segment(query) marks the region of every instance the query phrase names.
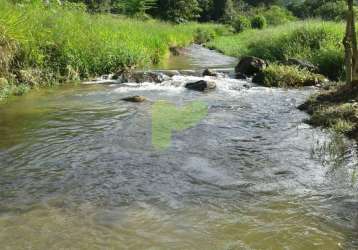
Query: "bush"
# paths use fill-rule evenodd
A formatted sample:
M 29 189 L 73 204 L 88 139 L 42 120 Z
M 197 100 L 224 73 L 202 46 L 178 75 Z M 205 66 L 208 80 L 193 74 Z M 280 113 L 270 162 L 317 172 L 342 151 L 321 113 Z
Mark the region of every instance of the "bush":
M 255 29 L 263 29 L 267 26 L 267 22 L 265 17 L 261 15 L 258 15 L 254 16 L 251 20 L 251 27 Z
M 200 44 L 206 43 L 207 42 L 211 40 L 216 37 L 216 32 L 214 30 L 208 29 L 199 28 L 196 30 L 195 39 L 195 43 Z
M 301 69 L 296 66 L 290 66 L 274 64 L 270 64 L 265 70 L 264 68 L 260 81 L 260 83 L 266 86 L 271 87 L 297 87 L 310 86 L 315 85 L 324 81 L 324 77 L 320 75 L 311 72 L 305 69 Z
M 249 19 L 245 16 L 241 15 L 238 15 L 234 20 L 232 25 L 237 33 L 239 33 L 251 28 L 251 24 Z

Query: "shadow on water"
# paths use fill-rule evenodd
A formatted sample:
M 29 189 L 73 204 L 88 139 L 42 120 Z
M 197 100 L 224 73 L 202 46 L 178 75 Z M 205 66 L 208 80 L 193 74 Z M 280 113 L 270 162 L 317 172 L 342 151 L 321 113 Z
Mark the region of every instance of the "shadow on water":
M 308 116 L 295 108 L 312 93 L 313 89 L 289 90 L 261 88 L 248 82 L 222 77 L 205 79 L 215 81 L 218 89 L 209 93 L 190 92 L 184 88 L 185 83 L 204 78 L 191 76 L 176 76 L 161 84 L 148 83 L 98 86 L 94 85 L 66 86 L 50 93 L 38 91 L 0 107 L 0 240 L 3 249 L 352 249 L 358 248 L 357 221 L 357 157 L 350 141 L 332 136 L 329 132 L 310 127 L 302 122 Z M 197 125 L 180 132 L 173 132 L 170 148 L 161 152 L 152 147 L 151 132 L 152 104 L 159 100 L 164 100 L 180 108 L 197 100 L 208 105 L 208 114 Z M 123 102 L 121 98 L 133 95 L 144 95 L 150 100 L 140 104 Z M 200 56 L 192 56 L 190 60 L 201 57 L 202 62 L 204 52 L 201 47 Z M 173 115 L 164 113 L 162 119 L 168 119 Z M 213 52 L 208 52 L 206 61 L 210 61 Z
M 333 133 L 331 136 L 330 140 L 322 142 L 318 140 L 316 144 L 312 149 L 312 156 L 317 159 L 322 163 L 322 166 L 326 168 L 326 174 L 327 178 L 331 179 L 338 194 L 330 197 L 330 203 L 335 205 L 338 209 L 332 212 L 339 218 L 340 222 L 348 228 L 351 228 L 352 232 L 347 232 L 347 238 L 345 247 L 348 249 L 352 246 L 358 247 L 358 192 L 357 177 L 358 166 L 357 147 L 349 144 L 346 138 L 341 135 Z M 351 187 L 352 192 L 350 193 L 346 191 Z

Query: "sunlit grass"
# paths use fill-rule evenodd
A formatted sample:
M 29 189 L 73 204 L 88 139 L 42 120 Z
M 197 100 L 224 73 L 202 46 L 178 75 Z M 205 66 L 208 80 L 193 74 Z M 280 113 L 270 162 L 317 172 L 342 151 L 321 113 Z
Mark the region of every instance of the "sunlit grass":
M 83 78 L 113 72 L 124 66 L 146 67 L 158 63 L 168 55 L 170 46 L 185 46 L 199 39 L 204 41 L 208 38 L 212 38 L 225 31 L 225 27 L 220 25 L 191 23 L 180 25 L 174 25 L 153 20 L 144 21 L 106 14 L 89 14 L 80 8 L 71 8 L 67 6 L 44 6 L 40 0 L 37 4 L 14 5 L 5 0 L 0 0 L 0 77 L 5 77 L 10 81 L 19 80 L 17 72 L 21 69 L 40 69 L 48 75 L 45 79 L 56 80 L 67 80 L 71 76 L 75 75 Z
M 271 61 L 277 61 L 284 60 L 288 58 L 295 58 L 308 60 L 317 65 L 322 73 L 332 79 L 336 80 L 343 77 L 344 53 L 342 43 L 345 29 L 343 23 L 327 22 L 319 20 L 309 20 L 305 21 L 294 22 L 261 30 L 248 30 L 237 35 L 218 37 L 208 44 L 209 47 L 217 49 L 222 52 L 229 55 L 238 57 L 246 55 L 256 56 Z

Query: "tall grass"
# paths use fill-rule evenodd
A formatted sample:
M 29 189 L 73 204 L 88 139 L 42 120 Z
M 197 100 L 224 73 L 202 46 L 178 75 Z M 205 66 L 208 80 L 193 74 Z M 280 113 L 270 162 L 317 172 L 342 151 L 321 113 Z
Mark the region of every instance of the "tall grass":
M 208 44 L 209 47 L 214 48 L 226 54 L 239 57 L 246 55 L 256 56 L 271 61 L 278 61 L 293 57 L 310 61 L 318 66 L 321 72 L 333 80 L 337 80 L 343 77 L 344 54 L 343 49 L 342 42 L 344 34 L 344 23 L 327 22 L 316 20 L 306 21 L 294 22 L 262 30 L 248 30 L 237 35 L 231 36 L 218 37 Z
M 184 46 L 199 38 L 212 37 L 224 31 L 225 27 L 218 25 L 201 25 L 194 23 L 182 25 L 174 25 L 153 20 L 142 21 L 106 14 L 88 14 L 81 8 L 74 8 L 68 5 L 60 6 L 51 5 L 50 7 L 43 5 L 41 0 L 37 3 L 21 5 L 15 5 L 5 0 L 0 0 L 0 77 L 8 78 L 9 82 L 19 82 L 24 81 L 20 71 L 42 72 L 40 78 L 50 80 L 68 79 L 75 76 L 83 78 L 115 71 L 126 65 L 132 65 L 144 67 L 157 63 L 166 57 L 171 46 Z M 200 37 L 196 36 L 200 32 Z

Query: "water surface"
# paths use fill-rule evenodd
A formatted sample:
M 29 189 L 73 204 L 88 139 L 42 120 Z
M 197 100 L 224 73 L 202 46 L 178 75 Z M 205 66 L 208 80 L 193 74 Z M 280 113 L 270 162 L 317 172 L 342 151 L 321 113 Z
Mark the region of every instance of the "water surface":
M 311 89 L 294 90 L 272 89 L 255 86 L 247 82 L 225 78 L 207 78 L 217 83 L 218 89 L 208 93 L 197 93 L 186 90 L 183 86 L 186 82 L 201 79 L 193 76 L 177 76 L 162 84 L 94 85 L 70 85 L 48 90 L 35 91 L 24 97 L 11 100 L 0 108 L 0 240 L 3 249 L 358 249 L 358 207 L 357 184 L 354 177 L 357 168 L 356 151 L 352 142 L 304 124 L 307 115 L 295 109 L 315 90 Z M 160 152 L 151 145 L 151 106 L 157 100 L 165 100 L 180 107 L 197 100 L 208 104 L 208 115 L 199 124 L 173 136 L 170 148 Z M 145 95 L 150 101 L 140 104 L 125 103 L 120 99 L 131 95 Z M 212 64 L 213 53 L 200 49 L 201 66 L 219 67 Z M 192 52 L 188 60 L 194 61 L 199 56 Z M 228 66 L 224 57 L 224 67 Z

